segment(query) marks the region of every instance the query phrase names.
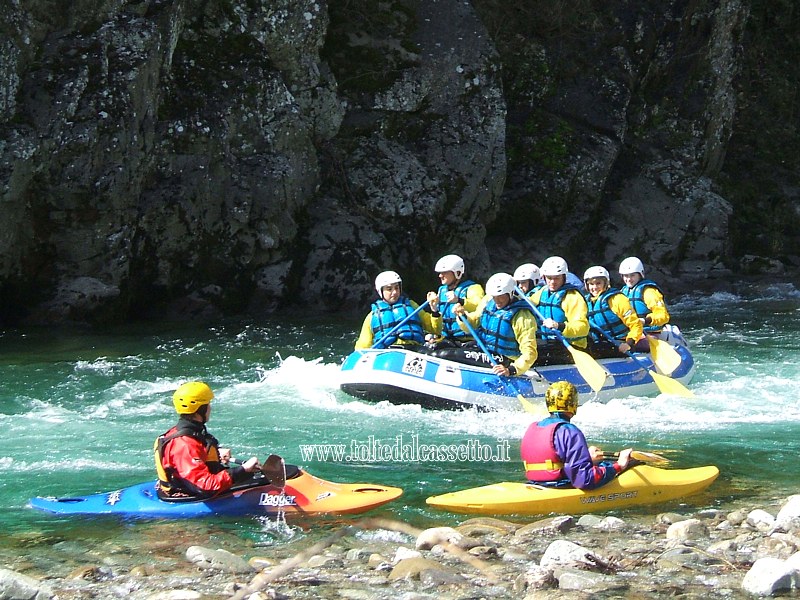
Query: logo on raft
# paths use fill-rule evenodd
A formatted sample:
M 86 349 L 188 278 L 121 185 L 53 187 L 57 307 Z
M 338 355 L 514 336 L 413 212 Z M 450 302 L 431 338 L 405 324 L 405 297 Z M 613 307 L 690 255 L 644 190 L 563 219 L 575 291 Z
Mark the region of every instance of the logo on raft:
M 285 506 L 296 505 L 295 498 L 297 497 L 293 495 L 262 493 L 258 504 L 262 506 L 281 507 Z
M 121 496 L 122 492 L 121 490 L 116 490 L 118 491 L 109 492 L 107 496 L 106 503 L 113 506 L 121 500 Z
M 587 504 L 611 501 L 630 499 L 637 497 L 639 491 L 630 491 L 626 492 L 615 493 L 604 495 L 604 494 L 581 497 L 579 501 L 583 504 Z

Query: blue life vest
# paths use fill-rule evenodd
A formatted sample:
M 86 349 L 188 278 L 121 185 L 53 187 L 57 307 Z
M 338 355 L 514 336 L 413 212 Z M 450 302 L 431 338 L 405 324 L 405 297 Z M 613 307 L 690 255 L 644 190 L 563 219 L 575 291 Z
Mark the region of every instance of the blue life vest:
M 521 309 L 529 310 L 527 303 L 523 300 L 517 300 L 501 309 L 497 307 L 496 302 L 492 298 L 486 304 L 480 318 L 480 325 L 483 336 L 483 341 L 490 352 L 506 356 L 520 356 L 520 349 L 512 325 L 512 320 Z
M 520 448 L 520 452 L 528 480 L 536 482 L 551 482 L 560 480 L 565 478 L 563 461 L 557 454 L 554 441 L 556 430 L 562 426 L 573 426 L 566 420 L 550 417 L 543 421 L 531 424 L 522 439 Z
M 409 299 L 403 294 L 395 304 L 391 305 L 384 300 L 378 300 L 372 304 L 372 313 L 371 324 L 374 340 L 379 340 L 414 311 Z M 409 319 L 388 338 L 383 343 L 387 346 L 396 343 L 398 339 L 413 342 L 424 343 L 424 331 L 418 314 Z
M 567 293 L 573 290 L 580 292 L 576 287 L 566 282 L 560 289 L 555 292 L 551 293 L 549 288 L 545 287 L 540 295 L 538 307 L 543 319 L 552 319 L 557 322 L 562 323 L 567 321 L 566 314 L 562 307 L 562 303 Z M 536 333 L 543 339 L 559 339 L 556 335 L 547 331 L 540 330 Z M 585 339 L 586 335 L 576 338 L 566 338 L 574 340 Z
M 626 286 L 621 287 L 621 292 L 625 294 L 629 299 L 634 310 L 639 318 L 645 318 L 651 311 L 647 306 L 643 298 L 644 292 L 647 287 L 652 287 L 661 292 L 660 288 L 653 280 L 643 279 L 632 287 Z M 643 327 L 645 332 L 660 332 L 663 327 L 651 325 Z
M 468 288 L 476 283 L 471 280 L 463 280 L 458 283 L 453 290 L 449 290 L 447 285 L 443 285 L 438 289 L 439 303 L 439 309 L 442 319 L 442 336 L 446 338 L 471 339 L 471 336 L 460 328 L 457 321 L 455 313 L 453 312 L 454 304 L 449 303 L 447 299 L 447 291 L 453 291 L 458 298 L 466 298 Z
M 588 307 L 588 319 L 591 326 L 602 330 L 612 339 L 624 341 L 628 332 L 628 328 L 618 315 L 612 311 L 609 305 L 608 300 L 613 296 L 620 293 L 616 288 L 610 288 L 600 294 L 594 301 L 588 292 L 585 296 Z M 593 332 L 589 335 L 596 341 L 604 339 L 601 335 Z

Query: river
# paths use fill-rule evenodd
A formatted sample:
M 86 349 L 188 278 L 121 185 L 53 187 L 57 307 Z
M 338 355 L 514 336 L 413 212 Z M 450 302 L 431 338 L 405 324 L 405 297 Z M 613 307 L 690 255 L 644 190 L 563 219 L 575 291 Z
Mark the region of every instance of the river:
M 217 393 L 209 429 L 240 457 L 277 453 L 328 480 L 382 483 L 404 488 L 402 498 L 372 513 L 405 520 L 415 525 L 456 524 L 464 518 L 427 508 L 426 496 L 500 480 L 522 478 L 517 445 L 531 417 L 522 412 L 430 411 L 411 405 L 372 404 L 351 398 L 337 389 L 338 365 L 352 348 L 361 318 L 315 320 L 231 321 L 208 326 L 138 324 L 112 330 L 38 329 L 4 331 L 0 337 L 0 421 L 4 434 L 0 457 L 0 556 L 5 562 L 46 560 L 67 566 L 78 562 L 83 548 L 124 543 L 129 550 L 146 554 L 152 541 L 179 533 L 181 542 L 207 545 L 210 539 L 241 548 L 285 543 L 329 529 L 338 519 L 282 524 L 262 518 L 216 519 L 181 524 L 57 518 L 33 510 L 26 505 L 32 495 L 76 495 L 116 489 L 154 477 L 152 446 L 154 438 L 175 423 L 170 394 L 182 381 L 205 379 Z M 575 420 L 591 442 L 613 451 L 628 446 L 666 454 L 678 468 L 715 463 L 721 476 L 706 492 L 685 501 L 693 508 L 769 502 L 800 491 L 800 473 L 794 466 L 800 451 L 800 423 L 798 341 L 800 330 L 800 293 L 789 285 L 744 289 L 740 293 L 677 297 L 670 305 L 673 318 L 689 341 L 699 368 L 690 387 L 697 397 L 626 397 L 582 406 Z M 362 447 L 376 440 L 385 445 L 407 443 L 509 447 L 510 460 L 402 462 L 385 455 L 382 460 L 325 460 L 303 455 L 302 444 L 344 444 L 348 449 Z M 637 511 L 681 510 L 681 502 Z

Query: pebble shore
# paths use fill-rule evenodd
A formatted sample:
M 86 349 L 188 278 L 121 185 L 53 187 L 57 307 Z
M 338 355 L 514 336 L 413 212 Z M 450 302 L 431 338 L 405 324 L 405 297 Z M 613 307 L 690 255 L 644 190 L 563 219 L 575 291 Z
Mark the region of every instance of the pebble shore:
M 122 539 L 98 549 L 73 547 L 71 562 L 58 563 L 19 555 L 0 567 L 0 598 L 11 600 L 126 598 L 133 600 L 191 600 L 292 598 L 407 599 L 523 598 L 527 600 L 557 598 L 707 598 L 710 593 L 732 599 L 779 595 L 800 587 L 800 495 L 793 495 L 772 505 L 739 507 L 727 512 L 716 509 L 641 517 L 620 518 L 601 514 L 506 520 L 487 517 L 449 519 L 454 525 L 418 530 L 402 522 L 364 516 L 329 529 L 324 538 L 305 537 L 266 548 L 254 546 L 246 551 L 227 549 L 224 536 L 214 535 L 202 546 L 176 535 L 170 539 L 152 539 L 145 554 L 132 555 Z

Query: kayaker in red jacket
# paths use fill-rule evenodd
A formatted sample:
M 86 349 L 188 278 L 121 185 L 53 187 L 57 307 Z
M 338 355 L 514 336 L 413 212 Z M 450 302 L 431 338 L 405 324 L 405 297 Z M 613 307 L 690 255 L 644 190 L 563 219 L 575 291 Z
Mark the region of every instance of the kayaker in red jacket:
M 534 483 L 556 487 L 571 485 L 576 488 L 589 490 L 605 485 L 627 468 L 632 450 L 628 448 L 620 452 L 618 461 L 614 463 L 602 461 L 600 449 L 589 446 L 581 429 L 569 422 L 578 409 L 578 393 L 574 385 L 565 381 L 559 381 L 550 385 L 545 394 L 546 403 L 550 416 L 541 421 L 531 424 L 523 437 L 521 444 L 521 454 L 528 480 Z
M 206 430 L 206 422 L 210 419 L 212 391 L 208 385 L 202 382 L 189 382 L 181 385 L 173 395 L 173 403 L 180 418 L 178 424 L 157 439 L 154 446 L 156 468 L 159 479 L 159 495 L 166 498 L 187 497 L 207 498 L 228 489 L 234 484 L 245 480 L 262 468 L 256 456 L 252 457 L 240 465 L 230 465 L 230 449 L 219 449 L 218 440 Z

